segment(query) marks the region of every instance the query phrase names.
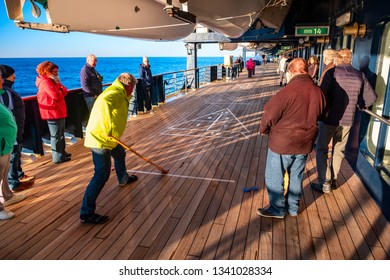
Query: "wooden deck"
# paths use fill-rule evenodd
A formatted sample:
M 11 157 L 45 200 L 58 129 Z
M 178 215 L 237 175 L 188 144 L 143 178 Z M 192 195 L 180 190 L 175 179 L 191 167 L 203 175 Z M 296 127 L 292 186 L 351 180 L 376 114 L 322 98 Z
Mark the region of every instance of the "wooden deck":
M 169 170 L 169 174 L 163 176 L 152 166 L 129 152 L 127 158 L 129 173 L 138 175 L 140 180 L 126 187 L 119 187 L 114 172 L 99 197 L 97 213 L 109 215 L 110 221 L 103 225 L 84 225 L 79 222 L 79 210 L 83 194 L 93 172 L 90 150 L 83 146 L 83 140 L 78 139 L 77 143 L 69 146 L 67 150 L 73 154 L 72 161 L 58 165 L 51 163 L 50 154 L 22 166 L 26 173 L 37 177 L 33 188 L 23 191 L 29 198 L 6 209 L 16 212 L 16 218 L 0 222 L 0 259 L 191 259 L 268 259 L 322 259 L 390 259 L 390 226 L 355 174 L 347 163 L 342 166 L 341 187 L 329 194 L 323 195 L 310 190 L 310 182 L 316 180 L 315 155 L 311 154 L 307 163 L 303 185 L 304 193 L 298 218 L 287 217 L 280 221 L 257 216 L 256 209 L 268 204 L 268 198 L 264 183 L 264 172 L 268 138 L 257 134 L 263 106 L 279 88 L 274 64 L 257 67 L 255 76 L 249 80 L 244 73 L 234 82 L 216 82 L 158 107 L 154 115 L 141 115 L 130 120 L 122 140 L 140 153 Z M 259 191 L 243 192 L 243 187 L 258 186 Z

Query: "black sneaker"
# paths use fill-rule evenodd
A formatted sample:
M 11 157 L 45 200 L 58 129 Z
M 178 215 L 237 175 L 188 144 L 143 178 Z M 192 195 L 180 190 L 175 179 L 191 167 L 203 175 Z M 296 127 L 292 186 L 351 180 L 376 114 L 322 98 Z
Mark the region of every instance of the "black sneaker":
M 72 159 L 68 157 L 65 157 L 59 160 L 60 161 L 54 162 L 54 163 L 58 164 L 70 161 Z
M 274 214 L 269 211 L 269 208 L 261 208 L 257 209 L 257 211 L 258 215 L 263 216 L 261 217 L 274 218 L 282 219 L 284 218 L 284 214 L 282 215 L 278 215 Z
M 134 182 L 138 180 L 138 177 L 135 175 L 131 175 L 126 183 L 119 184 L 120 187 L 122 187 L 128 184 L 132 184 L 130 183 Z
M 323 193 L 321 192 L 323 192 L 322 189 L 322 185 L 321 185 L 317 183 L 311 183 L 311 189 L 315 190 L 315 191 Z
M 81 223 L 92 224 L 101 224 L 106 223 L 109 219 L 109 217 L 107 216 L 103 216 L 98 214 L 92 213 L 94 214 L 84 214 L 80 215 L 80 221 Z

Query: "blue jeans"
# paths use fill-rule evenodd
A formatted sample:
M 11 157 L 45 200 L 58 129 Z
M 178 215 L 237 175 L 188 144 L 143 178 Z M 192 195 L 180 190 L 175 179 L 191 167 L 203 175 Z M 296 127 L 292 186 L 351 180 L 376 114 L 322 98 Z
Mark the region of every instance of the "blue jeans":
M 65 159 L 66 157 L 65 152 L 65 148 L 66 146 L 64 132 L 65 134 L 65 118 L 61 118 L 63 119 L 47 120 L 47 121 L 50 133 L 50 138 L 52 153 L 52 161 L 54 162 L 58 162 Z
M 302 196 L 302 181 L 307 158 L 307 154 L 286 155 L 282 155 L 275 153 L 268 148 L 267 160 L 266 163 L 265 180 L 270 203 L 270 207 L 269 209 L 270 213 L 277 215 L 284 215 L 286 210 L 291 214 L 297 214 L 298 212 L 299 202 Z M 285 199 L 284 195 L 284 175 L 287 169 L 289 173 L 289 188 Z M 287 205 L 285 204 L 287 199 Z
M 20 186 L 20 181 L 18 181 L 24 177 L 24 172 L 22 171 L 21 164 L 21 156 L 22 144 L 15 144 L 13 148 L 10 159 L 10 169 L 8 175 L 8 179 L 10 188 L 14 190 Z
M 84 97 L 84 99 L 88 108 L 89 112 L 90 113 L 95 102 L 96 98 L 92 97 Z
M 128 182 L 129 176 L 126 169 L 125 160 L 126 153 L 123 147 L 118 144 L 114 149 L 110 150 L 106 149 L 92 148 L 92 155 L 94 166 L 94 174 L 84 194 L 80 214 L 94 214 L 96 207 L 96 201 L 99 195 L 105 184 L 108 180 L 110 175 L 111 169 L 111 155 L 114 160 L 114 165 L 119 184 L 124 184 Z

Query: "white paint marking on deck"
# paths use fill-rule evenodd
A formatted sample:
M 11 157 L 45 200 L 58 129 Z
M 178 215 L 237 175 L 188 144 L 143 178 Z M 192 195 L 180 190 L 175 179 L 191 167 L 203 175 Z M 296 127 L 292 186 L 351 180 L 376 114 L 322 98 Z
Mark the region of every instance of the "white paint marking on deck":
M 241 133 L 233 135 L 229 137 L 221 137 L 226 138 L 241 136 L 245 138 L 245 139 L 249 139 L 248 135 L 250 132 L 245 126 L 232 112 L 229 108 L 226 108 L 191 120 L 183 122 L 167 128 L 167 132 L 161 132 L 162 135 L 180 136 L 193 137 L 209 137 L 205 132 L 209 133 L 216 124 L 223 119 L 229 120 L 233 117 L 241 128 Z M 183 128 L 179 127 L 184 124 L 195 123 L 192 127 L 198 127 L 202 125 L 199 121 L 207 124 L 208 120 L 212 120 L 215 115 L 219 114 L 216 120 L 215 120 L 206 128 L 202 128 L 198 131 L 202 135 L 195 135 L 191 133 L 174 133 L 174 131 L 178 131 L 182 130 L 183 131 L 196 132 L 197 130 L 193 128 L 189 128 L 187 127 Z M 225 124 L 223 127 L 226 131 L 217 130 L 214 132 L 219 132 L 218 134 L 213 132 L 211 134 L 212 136 L 221 138 L 219 135 L 223 133 L 227 133 L 231 134 L 232 132 L 228 130 L 230 123 L 229 125 Z
M 210 130 L 213 125 L 221 118 L 223 113 L 221 114 L 220 114 L 216 120 L 206 129 L 206 131 Z
M 137 170 L 127 170 L 127 172 L 134 173 L 140 173 L 154 175 L 162 175 L 166 176 L 183 178 L 200 180 L 211 181 L 224 182 L 231 183 L 235 183 L 235 181 L 233 180 L 219 179 L 203 177 L 188 176 L 184 175 L 167 174 L 163 174 L 159 172 L 149 172 Z
M 234 138 L 238 137 L 239 138 L 242 134 L 243 133 L 239 134 L 237 133 L 236 135 L 228 136 L 217 136 L 213 135 L 213 132 L 210 136 L 206 135 L 193 135 L 189 134 L 169 133 L 162 132 L 161 135 L 176 136 L 194 137 L 197 138 Z M 249 138 L 247 136 L 243 136 L 247 139 Z

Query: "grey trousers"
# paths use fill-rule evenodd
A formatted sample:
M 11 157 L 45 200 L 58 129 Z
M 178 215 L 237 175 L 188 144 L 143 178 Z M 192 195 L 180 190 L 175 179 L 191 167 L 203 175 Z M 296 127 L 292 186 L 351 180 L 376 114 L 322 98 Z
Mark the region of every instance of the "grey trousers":
M 351 127 L 352 126 L 330 126 L 323 123 L 319 121 L 319 130 L 316 142 L 316 160 L 318 177 L 318 181 L 321 185 L 325 182 L 329 182 L 336 181 L 338 174 L 340 170 L 341 164 L 344 157 L 344 152 L 348 139 Z M 332 142 L 332 156 L 330 160 L 328 160 L 328 145 Z

